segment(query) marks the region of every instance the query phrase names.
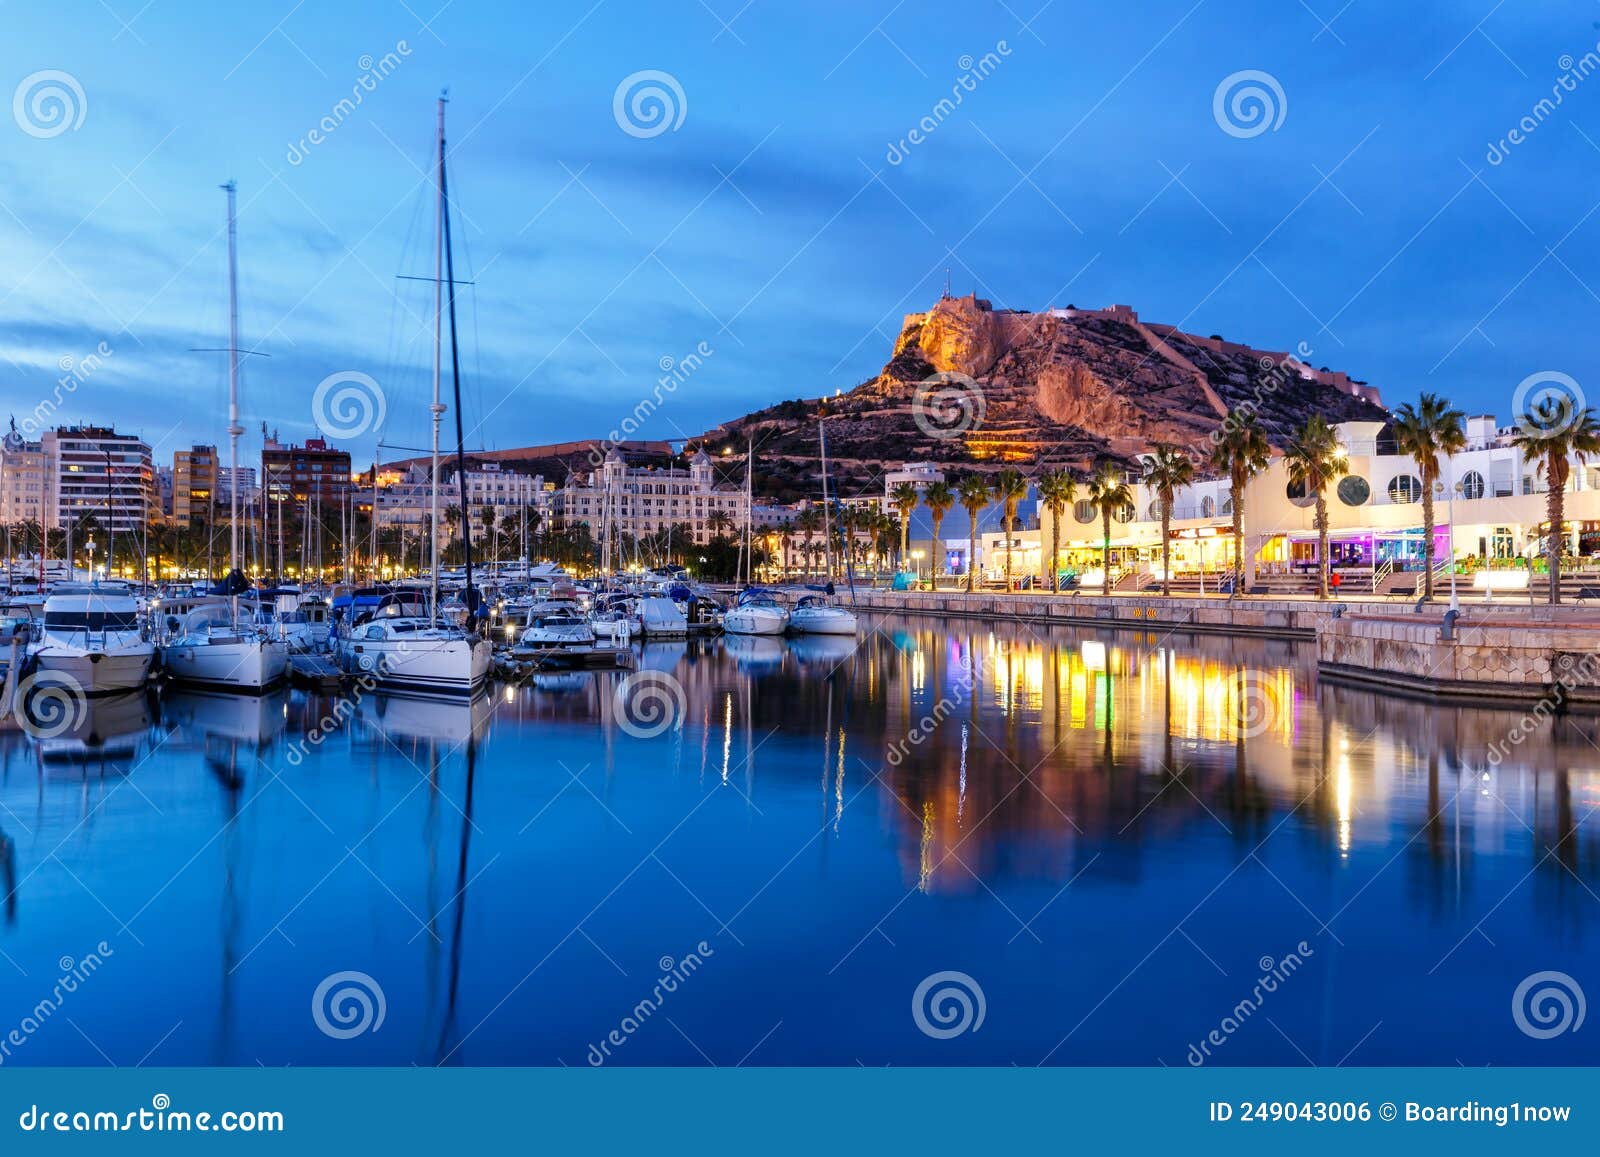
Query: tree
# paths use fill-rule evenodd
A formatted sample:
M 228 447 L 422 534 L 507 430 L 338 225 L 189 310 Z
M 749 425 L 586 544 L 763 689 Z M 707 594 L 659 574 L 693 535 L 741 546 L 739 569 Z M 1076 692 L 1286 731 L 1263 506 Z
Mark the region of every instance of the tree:
M 1076 484 L 1070 472 L 1064 469 L 1054 469 L 1044 473 L 1039 479 L 1038 486 L 1041 501 L 1049 512 L 1052 520 L 1051 545 L 1046 580 L 1051 590 L 1060 592 L 1060 572 L 1059 529 L 1066 510 L 1076 500 Z
M 1315 500 L 1315 523 L 1318 534 L 1318 597 L 1325 600 L 1329 597 L 1328 521 L 1327 490 L 1329 485 L 1349 472 L 1348 460 L 1333 430 L 1320 415 L 1312 415 L 1291 442 L 1284 456 L 1290 483 L 1300 487 Z M 1431 528 L 1428 532 L 1431 542 Z
M 909 482 L 902 482 L 893 487 L 889 496 L 891 505 L 898 513 L 901 525 L 900 536 L 900 566 L 903 568 L 908 549 L 908 539 L 910 519 L 920 501 L 920 495 L 915 485 Z
M 1103 524 L 1103 544 L 1102 561 L 1104 593 L 1109 595 L 1111 591 L 1111 570 L 1109 559 L 1111 536 L 1111 523 L 1114 514 L 1131 504 L 1133 496 L 1120 468 L 1112 460 L 1104 459 L 1097 464 L 1089 482 L 1089 500 L 1100 513 Z
M 971 473 L 962 478 L 957 488 L 958 500 L 968 513 L 970 521 L 969 550 L 967 569 L 967 592 L 973 592 L 977 552 L 977 531 L 979 515 L 992 499 L 991 486 L 981 474 Z
M 1244 567 L 1243 538 L 1243 508 L 1244 490 L 1251 478 L 1265 468 L 1270 458 L 1271 448 L 1255 414 L 1250 413 L 1237 420 L 1231 413 L 1215 439 L 1209 459 L 1210 467 L 1229 478 L 1234 552 L 1233 567 L 1233 588 L 1237 594 L 1243 585 Z
M 778 537 L 781 547 L 782 569 L 785 580 L 790 576 L 790 555 L 795 533 L 795 523 L 793 519 L 786 518 L 778 524 Z
M 1408 455 L 1416 462 L 1422 487 L 1425 574 L 1424 579 L 1425 599 L 1432 600 L 1434 593 L 1433 569 L 1435 516 L 1434 505 L 1434 485 L 1440 474 L 1439 454 L 1451 455 L 1465 449 L 1466 441 L 1463 425 L 1466 416 L 1461 410 L 1453 408 L 1440 396 L 1424 392 L 1415 406 L 1407 402 L 1396 410 L 1392 425 L 1396 446 L 1400 453 Z
M 1155 494 L 1160 505 L 1162 528 L 1162 561 L 1163 571 L 1162 594 L 1170 597 L 1170 581 L 1171 519 L 1176 491 L 1192 482 L 1194 470 L 1192 460 L 1174 445 L 1156 444 L 1144 462 L 1143 481 Z
M 810 577 L 814 573 L 813 562 L 815 555 L 813 540 L 818 531 L 822 529 L 823 521 L 821 507 L 809 504 L 796 518 L 795 522 L 803 538 L 803 554 L 807 560 L 806 569 L 806 577 Z
M 998 473 L 994 485 L 996 497 L 1002 504 L 1005 539 L 1004 566 L 1006 589 L 1010 590 L 1012 585 L 1011 574 L 1012 541 L 1015 521 L 1020 502 L 1027 495 L 1028 479 L 1017 470 L 1007 468 Z
M 1581 466 L 1589 457 L 1600 453 L 1600 424 L 1591 408 L 1578 406 L 1572 398 L 1562 395 L 1537 399 L 1517 421 L 1519 429 L 1513 440 L 1527 463 L 1536 464 L 1536 471 L 1544 476 L 1547 487 L 1547 533 L 1545 545 L 1550 581 L 1549 603 L 1556 606 L 1560 600 L 1559 582 L 1564 531 L 1564 495 L 1574 457 Z
M 929 484 L 924 490 L 922 495 L 923 503 L 929 508 L 932 525 L 933 544 L 932 548 L 933 556 L 930 560 L 930 585 L 936 585 L 933 581 L 939 561 L 939 554 L 942 550 L 940 531 L 943 519 L 956 503 L 956 494 L 946 482 L 940 480 Z

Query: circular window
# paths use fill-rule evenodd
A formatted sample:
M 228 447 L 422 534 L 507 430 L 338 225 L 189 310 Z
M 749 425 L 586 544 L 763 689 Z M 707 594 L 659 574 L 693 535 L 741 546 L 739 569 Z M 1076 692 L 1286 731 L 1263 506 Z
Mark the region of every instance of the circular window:
M 1344 504 L 1354 507 L 1363 505 L 1370 499 L 1371 493 L 1369 484 L 1365 478 L 1359 475 L 1351 474 L 1341 479 L 1337 487 L 1337 495 Z
M 1201 513 L 1203 518 L 1210 518 L 1215 516 L 1215 501 L 1213 497 L 1208 495 L 1203 497 L 1201 503 Z
M 1231 495 L 1221 503 L 1220 513 L 1224 515 L 1231 516 L 1233 512 L 1233 501 Z
M 1091 524 L 1096 520 L 1097 512 L 1094 504 L 1089 499 L 1078 499 L 1074 507 L 1074 515 L 1077 521 L 1082 524 Z
M 1309 494 L 1304 481 L 1291 481 L 1286 486 L 1286 497 L 1295 505 L 1301 507 L 1309 507 L 1315 503 L 1315 497 Z
M 1420 479 L 1413 475 L 1398 475 L 1388 483 L 1387 492 L 1392 503 L 1399 504 L 1407 504 L 1417 502 L 1422 498 L 1423 488 Z
M 1132 521 L 1136 514 L 1136 510 L 1132 504 L 1125 504 L 1113 511 L 1113 517 L 1115 521 L 1126 524 Z
M 1159 498 L 1150 503 L 1147 513 L 1147 519 L 1150 521 L 1159 521 L 1162 516 L 1162 511 L 1163 503 Z
M 1461 479 L 1460 484 L 1463 497 L 1469 499 L 1478 499 L 1484 496 L 1486 488 L 1483 476 L 1478 471 L 1468 471 Z

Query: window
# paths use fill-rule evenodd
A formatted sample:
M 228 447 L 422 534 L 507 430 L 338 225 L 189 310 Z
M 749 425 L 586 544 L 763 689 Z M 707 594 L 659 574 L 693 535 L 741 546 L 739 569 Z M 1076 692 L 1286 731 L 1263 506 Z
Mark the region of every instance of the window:
M 1484 496 L 1486 488 L 1483 476 L 1478 471 L 1468 471 L 1461 479 L 1460 483 L 1462 496 L 1468 499 L 1478 499 Z
M 1215 499 L 1211 496 L 1207 495 L 1202 498 L 1201 505 L 1201 516 L 1204 518 L 1210 518 L 1215 516 Z
M 1074 515 L 1077 521 L 1082 524 L 1089 524 L 1095 521 L 1097 512 L 1093 503 L 1087 499 L 1078 499 L 1074 506 Z
M 1369 500 L 1371 493 L 1369 484 L 1365 478 L 1359 475 L 1351 474 L 1341 479 L 1337 487 L 1337 495 L 1344 504 L 1354 507 L 1363 505 Z
M 1419 501 L 1423 495 L 1422 483 L 1415 475 L 1402 475 L 1395 476 L 1388 484 L 1387 491 L 1390 501 L 1396 504 L 1407 504 Z
M 1126 524 L 1132 521 L 1136 514 L 1135 508 L 1130 504 L 1125 504 L 1113 511 L 1113 517 L 1117 522 Z
M 1308 493 L 1305 481 L 1290 481 L 1286 487 L 1286 496 L 1293 504 L 1299 507 L 1308 507 L 1315 504 L 1315 496 Z

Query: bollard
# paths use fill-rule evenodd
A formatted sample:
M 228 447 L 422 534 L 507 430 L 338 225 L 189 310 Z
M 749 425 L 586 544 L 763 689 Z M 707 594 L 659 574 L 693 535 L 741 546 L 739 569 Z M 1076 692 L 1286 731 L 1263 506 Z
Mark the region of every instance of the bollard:
M 1455 625 L 1460 613 L 1452 608 L 1445 613 L 1441 626 L 1441 641 L 1455 642 Z

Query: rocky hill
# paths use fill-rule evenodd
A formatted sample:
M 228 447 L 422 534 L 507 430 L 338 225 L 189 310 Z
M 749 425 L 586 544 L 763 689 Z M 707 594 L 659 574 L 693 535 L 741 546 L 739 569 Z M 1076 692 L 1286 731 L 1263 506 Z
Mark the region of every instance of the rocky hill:
M 1253 409 L 1277 446 L 1313 412 L 1331 420 L 1387 420 L 1376 390 L 1339 372 L 1314 368 L 1295 356 L 1143 322 L 1125 305 L 1102 310 L 1054 309 L 1036 313 L 994 309 L 983 299 L 943 297 L 929 312 L 908 315 L 889 362 L 877 376 L 846 393 L 820 400 L 786 402 L 732 421 L 704 435 L 708 447 L 757 443 L 759 489 L 784 499 L 810 492 L 817 476 L 817 418 L 826 413 L 830 461 L 842 490 L 871 483 L 885 464 L 926 460 L 957 468 L 998 469 L 1007 464 L 1060 465 L 1085 472 L 1100 455 L 1130 460 L 1153 442 L 1174 443 L 1202 456 L 1230 411 Z

